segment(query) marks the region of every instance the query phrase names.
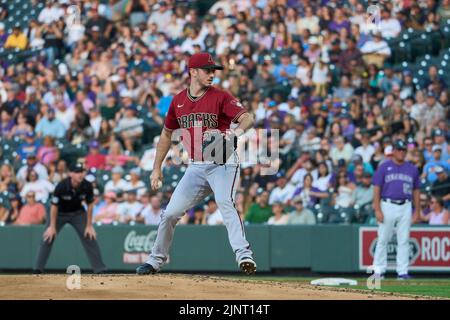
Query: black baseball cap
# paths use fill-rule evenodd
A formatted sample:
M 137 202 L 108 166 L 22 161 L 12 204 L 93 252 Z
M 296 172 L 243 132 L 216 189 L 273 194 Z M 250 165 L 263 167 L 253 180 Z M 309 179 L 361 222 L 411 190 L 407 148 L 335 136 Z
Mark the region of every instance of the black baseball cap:
M 85 170 L 84 166 L 80 163 L 74 163 L 76 164 L 72 164 L 69 169 L 71 173 L 72 172 L 79 173 L 86 171 Z
M 397 150 L 405 150 L 407 149 L 407 145 L 405 141 L 400 139 L 394 141 L 393 148 Z

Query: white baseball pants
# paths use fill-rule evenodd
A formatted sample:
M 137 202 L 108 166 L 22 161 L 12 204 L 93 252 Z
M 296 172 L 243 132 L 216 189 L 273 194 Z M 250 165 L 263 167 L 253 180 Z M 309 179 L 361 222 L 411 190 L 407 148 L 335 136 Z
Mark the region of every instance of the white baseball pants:
M 385 273 L 387 268 L 387 246 L 392 237 L 394 229 L 396 226 L 397 245 L 396 270 L 399 275 L 406 274 L 408 273 L 409 260 L 409 239 L 412 216 L 412 205 L 410 201 L 402 205 L 393 204 L 382 200 L 381 203 L 381 207 L 384 217 L 383 223 L 378 223 L 378 238 L 375 253 L 373 267 L 375 273 Z
M 156 240 L 148 259 L 147 263 L 151 264 L 158 271 L 166 262 L 172 242 L 175 227 L 180 218 L 185 214 L 185 211 L 193 207 L 201 201 L 213 191 L 215 200 L 222 215 L 228 234 L 229 241 L 236 256 L 237 263 L 244 257 L 254 257 L 249 244 L 245 236 L 244 227 L 239 215 L 234 205 L 234 200 L 240 174 L 238 164 L 228 164 L 224 165 L 208 164 L 190 164 L 184 175 L 175 189 L 167 207 L 162 213 Z

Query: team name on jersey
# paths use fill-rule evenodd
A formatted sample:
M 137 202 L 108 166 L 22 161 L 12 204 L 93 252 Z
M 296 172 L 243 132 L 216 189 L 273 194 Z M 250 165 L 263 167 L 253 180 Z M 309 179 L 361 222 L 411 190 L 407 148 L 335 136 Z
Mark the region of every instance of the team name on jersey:
M 393 173 L 395 174 L 390 174 L 386 175 L 385 180 L 386 183 L 399 180 L 400 181 L 408 182 L 409 183 L 413 183 L 413 178 L 407 175 L 400 173 Z
M 217 128 L 218 124 L 218 116 L 217 114 L 207 113 L 192 113 L 187 115 L 183 115 L 177 118 L 180 128 L 184 128 L 186 129 L 194 127 L 198 123 L 202 123 L 202 126 L 209 128 Z

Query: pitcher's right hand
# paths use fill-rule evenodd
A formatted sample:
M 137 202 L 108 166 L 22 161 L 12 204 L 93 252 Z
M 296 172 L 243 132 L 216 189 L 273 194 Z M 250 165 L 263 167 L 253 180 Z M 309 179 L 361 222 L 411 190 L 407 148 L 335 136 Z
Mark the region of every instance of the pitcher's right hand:
M 150 177 L 151 189 L 154 191 L 158 190 L 160 187 L 160 182 L 162 183 L 163 176 L 162 175 L 161 171 L 162 170 L 154 169 Z

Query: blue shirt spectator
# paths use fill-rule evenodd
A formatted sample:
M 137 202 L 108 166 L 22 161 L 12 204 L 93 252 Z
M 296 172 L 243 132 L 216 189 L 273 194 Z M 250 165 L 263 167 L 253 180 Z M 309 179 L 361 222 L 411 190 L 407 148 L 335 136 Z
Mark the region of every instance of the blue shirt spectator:
M 43 118 L 38 122 L 35 130 L 39 137 L 51 136 L 55 138 L 64 138 L 66 131 L 66 129 L 63 123 L 59 120 L 55 118 L 55 114 L 53 109 L 49 109 L 47 116 Z

